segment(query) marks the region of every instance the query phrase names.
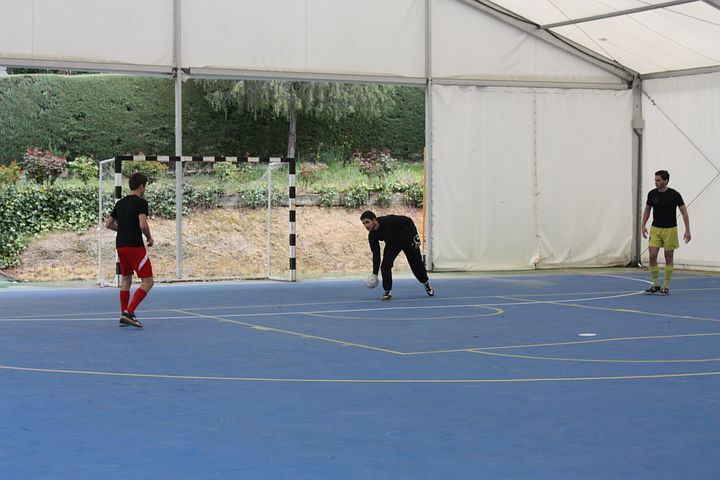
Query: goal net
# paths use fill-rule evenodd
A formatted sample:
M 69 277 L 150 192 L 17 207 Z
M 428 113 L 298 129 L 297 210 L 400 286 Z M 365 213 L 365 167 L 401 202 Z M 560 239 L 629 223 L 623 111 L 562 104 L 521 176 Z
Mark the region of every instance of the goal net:
M 149 179 L 145 197 L 149 204 L 150 228 L 156 245 L 147 249 L 153 266 L 154 278 L 159 281 L 202 281 L 244 279 L 296 280 L 295 257 L 295 159 L 263 157 L 202 157 L 148 156 L 118 157 L 100 162 L 98 238 L 98 284 L 103 285 L 118 285 L 114 232 L 104 228 L 104 220 L 110 214 L 116 200 L 128 194 L 128 177 L 137 170 L 144 173 Z M 176 199 L 178 182 L 181 186 L 182 212 L 177 216 Z M 176 164 L 181 165 L 180 183 L 176 175 Z

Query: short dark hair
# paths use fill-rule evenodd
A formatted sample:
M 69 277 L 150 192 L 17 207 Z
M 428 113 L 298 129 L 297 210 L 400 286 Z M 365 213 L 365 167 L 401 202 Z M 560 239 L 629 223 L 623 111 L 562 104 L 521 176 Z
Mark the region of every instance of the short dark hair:
M 660 176 L 663 180 L 668 181 L 669 181 L 670 175 L 668 171 L 666 170 L 660 170 L 656 172 L 655 171 L 655 176 Z
M 363 212 L 360 217 L 361 221 L 365 219 L 369 219 L 372 220 L 376 218 L 377 218 L 374 212 L 368 210 L 364 212 Z
M 147 176 L 140 172 L 136 172 L 131 175 L 129 182 L 129 186 L 130 190 L 135 190 L 142 185 L 146 185 L 148 181 Z

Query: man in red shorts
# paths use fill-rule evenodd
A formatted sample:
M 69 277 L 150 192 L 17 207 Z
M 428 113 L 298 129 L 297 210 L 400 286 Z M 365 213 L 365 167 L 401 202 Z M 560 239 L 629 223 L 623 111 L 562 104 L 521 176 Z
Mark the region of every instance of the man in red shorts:
M 152 266 L 145 247 L 142 236 L 144 234 L 147 240 L 147 246 L 152 247 L 154 242 L 150 232 L 147 218 L 148 214 L 148 203 L 143 197 L 145 193 L 148 179 L 143 173 L 135 172 L 129 179 L 130 194 L 117 202 L 110 216 L 105 223 L 106 227 L 117 232 L 116 241 L 116 247 L 120 265 L 120 273 L 122 277 L 120 291 L 121 316 L 118 324 L 122 327 L 130 325 L 142 329 L 142 324 L 135 316 L 135 310 L 146 296 L 154 284 Z M 130 291 L 134 271 L 141 280 L 141 284 L 130 301 Z

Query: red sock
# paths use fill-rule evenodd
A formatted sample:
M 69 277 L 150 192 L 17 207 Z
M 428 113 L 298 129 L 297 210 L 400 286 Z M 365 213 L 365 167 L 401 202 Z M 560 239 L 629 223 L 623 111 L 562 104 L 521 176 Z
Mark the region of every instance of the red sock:
M 121 290 L 120 293 L 121 313 L 126 310 L 127 310 L 130 299 L 130 291 L 125 291 Z
M 133 313 L 138 306 L 143 300 L 147 294 L 142 288 L 138 288 L 135 292 L 133 296 L 132 301 L 127 309 L 128 313 Z

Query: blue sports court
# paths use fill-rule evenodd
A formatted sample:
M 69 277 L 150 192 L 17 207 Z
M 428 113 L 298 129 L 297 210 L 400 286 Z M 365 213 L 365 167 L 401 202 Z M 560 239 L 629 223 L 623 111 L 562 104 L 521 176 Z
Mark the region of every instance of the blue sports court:
M 118 328 L 117 289 L 0 289 L 0 419 L 0 477 L 10 479 L 220 478 L 245 479 L 477 479 L 715 479 L 720 471 L 717 436 L 720 426 L 720 275 L 677 272 L 670 297 L 644 295 L 648 273 L 635 269 L 473 275 L 433 275 L 436 297 L 427 297 L 421 285 L 409 277 L 397 279 L 392 302 L 378 302 L 380 289 L 367 290 L 359 279 L 156 286 L 137 312 L 146 328 Z

